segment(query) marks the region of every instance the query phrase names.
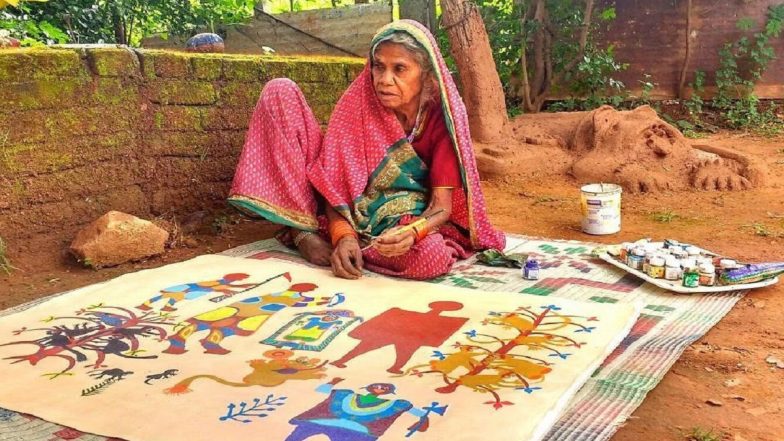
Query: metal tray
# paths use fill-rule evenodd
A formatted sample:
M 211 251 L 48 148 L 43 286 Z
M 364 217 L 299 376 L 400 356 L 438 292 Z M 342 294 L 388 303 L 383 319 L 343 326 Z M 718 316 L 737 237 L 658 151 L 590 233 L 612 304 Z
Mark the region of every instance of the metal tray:
M 730 285 L 700 286 L 694 288 L 684 287 L 680 280 L 673 281 L 654 278 L 639 270 L 632 268 L 618 260 L 607 252 L 605 251 L 597 256 L 603 260 L 658 287 L 681 294 L 723 292 L 747 290 L 769 286 L 778 283 L 778 277 L 773 278 L 753 283 Z

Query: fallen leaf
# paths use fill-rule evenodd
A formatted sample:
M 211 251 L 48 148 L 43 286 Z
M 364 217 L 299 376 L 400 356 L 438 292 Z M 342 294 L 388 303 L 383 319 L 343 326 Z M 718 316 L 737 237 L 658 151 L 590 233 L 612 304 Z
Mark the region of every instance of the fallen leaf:
M 714 369 L 708 366 L 707 366 L 703 368 L 706 370 L 704 371 L 710 372 L 714 372 Z
M 746 412 L 754 416 L 759 416 L 769 412 L 768 411 L 767 409 L 763 407 L 755 407 L 757 408 L 746 409 Z
M 732 387 L 737 386 L 741 384 L 741 380 L 739 379 L 734 378 L 724 381 L 724 383 L 723 383 L 725 387 Z
M 715 407 L 722 406 L 723 406 L 723 402 L 713 399 L 710 399 L 706 400 L 706 403 L 712 406 L 717 406 Z

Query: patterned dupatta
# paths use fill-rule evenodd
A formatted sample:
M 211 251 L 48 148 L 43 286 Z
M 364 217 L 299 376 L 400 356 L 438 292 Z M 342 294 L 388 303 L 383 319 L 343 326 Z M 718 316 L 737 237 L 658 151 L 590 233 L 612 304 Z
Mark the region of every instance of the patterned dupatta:
M 362 234 L 376 234 L 395 223 L 406 214 L 420 215 L 427 203 L 427 189 L 422 185 L 427 175 L 427 169 L 415 153 L 394 113 L 382 106 L 375 94 L 372 82 L 369 59 L 364 69 L 340 99 L 331 117 L 319 156 L 308 172 L 309 180 L 322 196 Z M 374 38 L 371 47 L 388 34 L 398 31 L 407 32 L 426 49 L 434 66 L 446 125 L 456 151 L 461 168 L 463 191 L 454 191 L 451 222 L 467 233 L 474 249 L 494 248 L 503 249 L 505 241 L 503 234 L 492 227 L 487 217 L 484 198 L 480 186 L 465 107 L 433 37 L 425 27 L 415 21 L 401 20 L 382 27 Z

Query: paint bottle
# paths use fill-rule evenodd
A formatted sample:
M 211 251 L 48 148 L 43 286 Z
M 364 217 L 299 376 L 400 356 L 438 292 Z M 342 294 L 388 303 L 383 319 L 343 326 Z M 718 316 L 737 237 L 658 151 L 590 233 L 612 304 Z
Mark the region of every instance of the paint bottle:
M 719 262 L 719 266 L 721 270 L 725 270 L 738 268 L 741 266 L 739 265 L 738 265 L 737 261 L 730 259 L 720 259 Z
M 656 253 L 652 251 L 647 251 L 644 258 L 642 267 L 642 271 L 647 274 L 649 274 L 651 265 L 651 261 L 656 255 Z
M 628 259 L 627 265 L 632 268 L 637 270 L 641 270 L 642 268 L 645 255 L 645 250 L 641 247 L 637 247 L 632 250 L 631 254 L 629 254 Z
M 666 249 L 680 248 L 680 244 L 677 240 L 669 239 L 665 239 L 663 246 Z
M 684 269 L 682 281 L 682 286 L 690 288 L 695 288 L 699 286 L 699 280 L 700 274 L 697 268 L 693 266 L 691 266 Z
M 539 278 L 540 267 L 538 261 L 534 259 L 530 259 L 526 261 L 526 262 L 523 268 L 523 278 L 527 280 L 538 280 Z
M 711 286 L 715 285 L 716 277 L 715 268 L 712 264 L 708 263 L 702 263 L 699 267 L 699 285 L 704 286 Z
M 680 280 L 682 276 L 682 271 L 679 260 L 674 256 L 671 255 L 666 258 L 665 265 L 665 271 L 664 278 L 671 281 Z
M 628 242 L 625 242 L 621 244 L 621 245 L 619 253 L 619 257 L 618 257 L 620 261 L 626 263 L 628 260 L 628 254 L 632 247 L 632 244 Z
M 659 279 L 660 278 L 664 278 L 665 272 L 665 260 L 663 257 L 656 255 L 650 259 L 649 268 L 647 274 L 651 277 Z
M 680 260 L 686 259 L 688 257 L 688 253 L 684 250 L 681 248 L 672 248 L 671 250 L 671 254 Z
M 699 248 L 695 246 L 690 246 L 685 249 L 689 257 L 694 257 L 695 259 L 699 257 L 701 252 L 700 248 Z

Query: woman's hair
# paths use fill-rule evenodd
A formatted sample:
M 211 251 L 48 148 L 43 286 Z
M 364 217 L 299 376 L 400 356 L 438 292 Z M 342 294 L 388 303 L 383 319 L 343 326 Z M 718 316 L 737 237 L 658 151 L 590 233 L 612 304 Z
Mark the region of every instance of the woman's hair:
M 396 31 L 378 40 L 371 50 L 371 60 L 374 58 L 376 49 L 383 43 L 394 43 L 402 45 L 413 57 L 420 67 L 424 78 L 429 78 L 434 79 L 434 67 L 430 60 L 427 52 L 423 46 L 419 43 L 408 33 L 401 31 Z M 431 98 L 432 91 L 427 86 L 424 91 L 427 99 Z
M 375 50 L 383 43 L 394 43 L 402 45 L 415 59 L 424 73 L 432 73 L 433 69 L 433 66 L 429 59 L 427 51 L 408 33 L 400 31 L 396 31 L 382 38 L 373 46 L 371 56 L 372 58 L 375 54 Z

